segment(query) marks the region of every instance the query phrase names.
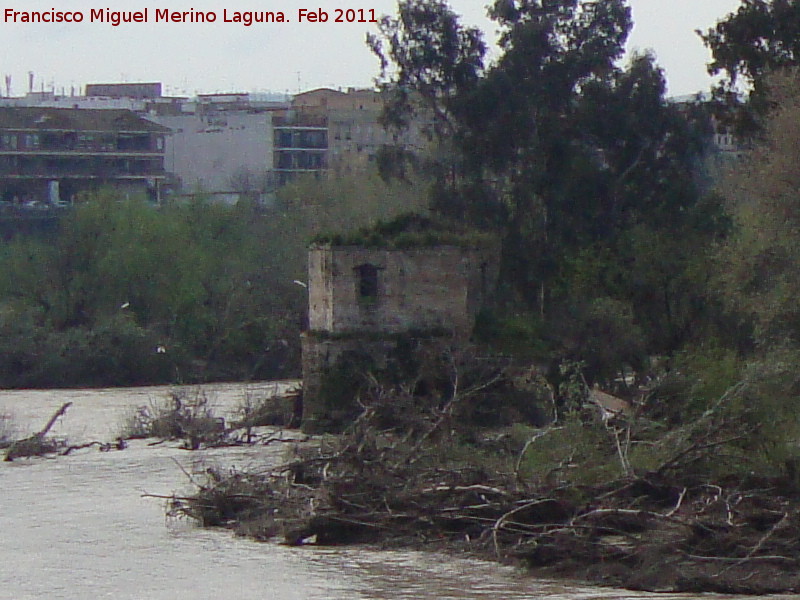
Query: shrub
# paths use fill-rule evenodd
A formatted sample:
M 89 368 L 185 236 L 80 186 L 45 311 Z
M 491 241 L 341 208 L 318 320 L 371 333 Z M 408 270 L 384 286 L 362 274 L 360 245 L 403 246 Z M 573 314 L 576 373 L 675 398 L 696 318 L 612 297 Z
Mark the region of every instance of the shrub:
M 532 432 L 519 461 L 519 472 L 523 479 L 535 485 L 555 486 L 560 485 L 594 485 L 621 477 L 624 473 L 611 432 L 596 421 L 585 422 L 577 411 L 565 417 L 561 425 Z M 524 431 L 517 428 L 513 433 L 515 442 L 519 444 Z
M 226 436 L 224 419 L 215 416 L 210 406 L 208 397 L 203 392 L 196 392 L 193 398 L 188 390 L 176 390 L 171 392 L 169 401 L 164 404 L 138 407 L 125 421 L 120 437 L 127 439 L 153 437 L 171 440 L 183 439 L 188 449 L 198 449 L 202 446 L 212 446 L 224 443 Z
M 676 370 L 683 375 L 688 389 L 686 391 L 687 397 L 680 407 L 684 419 L 689 419 L 701 413 L 705 410 L 728 389 L 739 381 L 746 367 L 744 362 L 734 349 L 722 347 L 712 340 L 701 346 L 689 349 L 678 355 L 676 362 Z
M 545 328 L 540 316 L 536 314 L 522 311 L 509 314 L 504 314 L 488 309 L 484 309 L 477 315 L 474 332 L 475 340 L 499 354 L 514 356 L 519 359 L 540 360 L 548 358 L 551 350 L 545 338 Z
M 238 408 L 239 419 L 231 425 L 236 428 L 248 428 L 248 438 L 251 428 L 266 426 L 296 426 L 299 412 L 297 405 L 299 390 L 292 390 L 284 394 L 279 394 L 276 386 L 269 395 L 258 397 L 248 391 Z
M 636 371 L 641 371 L 646 362 L 645 338 L 635 319 L 630 304 L 608 297 L 602 297 L 585 304 L 573 307 L 572 314 L 566 317 L 559 326 L 562 330 L 562 341 L 568 358 L 585 362 L 585 375 L 589 381 L 610 381 L 623 372 L 626 366 L 631 367 Z

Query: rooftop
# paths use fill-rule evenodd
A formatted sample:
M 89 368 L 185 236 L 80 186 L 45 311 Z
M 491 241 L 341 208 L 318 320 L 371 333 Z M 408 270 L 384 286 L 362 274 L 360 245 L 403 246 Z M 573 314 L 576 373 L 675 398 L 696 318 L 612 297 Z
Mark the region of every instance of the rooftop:
M 0 107 L 0 129 L 7 130 L 40 131 L 52 131 L 56 130 L 67 131 L 124 132 L 149 133 L 170 133 L 169 129 L 142 118 L 131 111 L 123 109 L 85 109 L 38 107 Z

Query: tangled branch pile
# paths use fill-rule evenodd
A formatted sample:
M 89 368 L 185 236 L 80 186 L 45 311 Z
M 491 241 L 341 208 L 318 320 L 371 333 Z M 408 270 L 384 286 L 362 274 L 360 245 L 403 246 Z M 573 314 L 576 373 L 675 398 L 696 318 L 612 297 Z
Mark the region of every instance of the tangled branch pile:
M 207 396 L 201 391 L 197 391 L 193 394 L 186 389 L 170 391 L 170 403 L 163 405 L 153 404 L 137 408 L 124 425 L 122 437 L 126 439 L 155 437 L 167 440 L 183 440 L 186 448 L 196 450 L 203 446 L 224 445 L 227 441 L 224 419 L 215 416 Z
M 493 386 L 502 385 L 502 373 L 470 387 L 451 386 L 449 397 L 414 395 L 410 389 L 373 389 L 360 417 L 345 434 L 314 449 L 297 450 L 290 462 L 260 474 L 212 472 L 193 498 L 172 499 L 172 513 L 191 517 L 208 526 L 224 525 L 263 540 L 279 534 L 290 544 L 315 542 L 319 544 L 370 543 L 465 551 L 557 574 L 636 589 L 762 593 L 800 589 L 800 509 L 795 482 L 785 478 L 768 478 L 732 468 L 747 460 L 745 440 L 755 432 L 746 412 L 727 411 L 730 393 L 696 420 L 666 432 L 653 422 L 634 417 L 624 424 L 605 423 L 585 412 L 564 417 L 542 430 L 517 425 L 499 432 L 482 428 L 470 419 L 474 406 Z

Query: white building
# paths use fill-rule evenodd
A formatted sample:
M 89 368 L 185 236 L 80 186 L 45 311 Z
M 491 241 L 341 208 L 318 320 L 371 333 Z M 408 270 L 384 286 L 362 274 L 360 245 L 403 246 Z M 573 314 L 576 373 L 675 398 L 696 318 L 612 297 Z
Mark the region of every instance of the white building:
M 231 112 L 200 113 L 175 116 L 146 116 L 151 120 L 172 130 L 172 135 L 167 138 L 165 152 L 165 169 L 176 177 L 182 194 L 208 193 L 224 200 L 234 201 L 243 193 L 260 195 L 269 190 L 273 156 L 272 116 L 270 112 Z

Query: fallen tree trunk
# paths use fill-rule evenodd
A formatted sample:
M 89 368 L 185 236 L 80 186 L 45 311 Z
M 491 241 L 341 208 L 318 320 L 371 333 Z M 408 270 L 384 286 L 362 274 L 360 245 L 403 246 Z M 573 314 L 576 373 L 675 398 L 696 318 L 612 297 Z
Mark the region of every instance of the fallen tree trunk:
M 41 456 L 59 451 L 59 443 L 53 440 L 48 440 L 46 436 L 55 424 L 59 418 L 63 416 L 72 404 L 72 402 L 67 402 L 62 405 L 50 418 L 43 429 L 32 436 L 16 441 L 10 445 L 6 452 L 5 461 L 10 462 L 17 458 L 21 458 L 35 456 Z

